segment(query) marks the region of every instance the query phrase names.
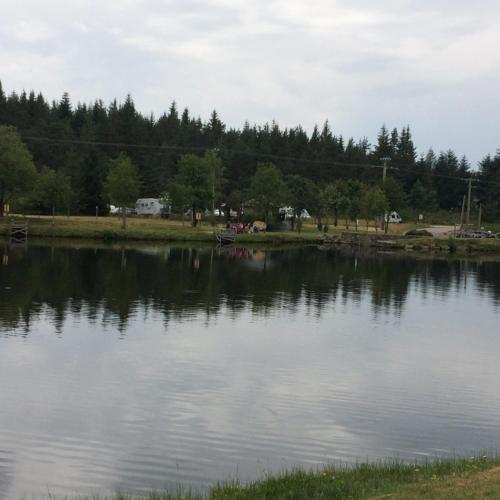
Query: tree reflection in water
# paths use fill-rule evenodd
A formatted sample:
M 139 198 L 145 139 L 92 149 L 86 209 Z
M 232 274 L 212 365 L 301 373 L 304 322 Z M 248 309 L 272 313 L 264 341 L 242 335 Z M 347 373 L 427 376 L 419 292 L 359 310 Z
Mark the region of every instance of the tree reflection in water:
M 250 306 L 253 314 L 265 314 L 274 308 L 288 306 L 292 312 L 302 300 L 312 313 L 319 315 L 336 300 L 359 302 L 368 299 L 372 302 L 374 314 L 378 311 L 402 314 L 410 287 L 415 286 L 423 296 L 432 287 L 434 293 L 458 292 L 466 286 L 473 286 L 497 304 L 500 297 L 500 263 L 461 260 L 431 259 L 420 260 L 410 257 L 371 253 L 362 254 L 308 247 L 285 249 L 259 249 L 196 247 L 146 247 L 130 248 L 110 246 L 91 247 L 30 245 L 29 249 L 3 247 L 0 271 L 0 327 L 3 335 L 25 335 L 29 333 L 31 320 L 42 315 L 48 316 L 59 333 L 67 315 L 84 315 L 91 320 L 117 321 L 121 331 L 125 331 L 128 319 L 139 310 L 161 312 L 166 323 L 172 318 L 180 319 L 196 315 L 216 316 L 223 309 L 233 315 Z

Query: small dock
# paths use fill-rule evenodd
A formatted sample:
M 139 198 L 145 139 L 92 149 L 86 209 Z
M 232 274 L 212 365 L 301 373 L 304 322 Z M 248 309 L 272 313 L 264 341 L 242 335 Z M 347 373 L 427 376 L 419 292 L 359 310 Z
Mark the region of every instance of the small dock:
M 9 224 L 10 228 L 10 239 L 11 243 L 18 243 L 22 244 L 28 241 L 28 224 L 27 220 L 11 220 Z
M 215 235 L 216 241 L 218 245 L 227 245 L 235 243 L 236 233 L 235 229 L 231 228 L 225 228 L 225 229 L 218 231 Z

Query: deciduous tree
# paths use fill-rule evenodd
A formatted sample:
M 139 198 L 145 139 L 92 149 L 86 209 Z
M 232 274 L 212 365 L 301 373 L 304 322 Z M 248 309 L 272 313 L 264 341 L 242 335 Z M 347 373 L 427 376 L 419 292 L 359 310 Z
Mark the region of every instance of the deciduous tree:
M 49 168 L 44 168 L 38 176 L 35 185 L 33 196 L 34 201 L 38 208 L 47 211 L 51 210 L 54 217 L 57 209 L 68 209 L 71 201 L 72 195 L 70 178 L 62 173 Z
M 36 170 L 30 153 L 27 147 L 23 143 L 19 134 L 14 127 L 6 126 L 0 126 L 0 218 L 3 214 L 3 208 L 4 204 L 11 201 L 15 196 L 26 195 L 33 185 L 36 178 Z
M 250 183 L 249 195 L 255 206 L 264 216 L 266 225 L 268 224 L 270 212 L 286 204 L 290 196 L 287 187 L 279 170 L 273 163 L 263 163 L 258 165 L 257 170 Z
M 181 194 L 184 199 L 188 200 L 192 211 L 192 223 L 194 227 L 197 223 L 196 212 L 204 210 L 209 207 L 212 197 L 212 178 L 209 164 L 206 158 L 191 154 L 181 156 L 179 163 L 179 172 L 174 181 L 174 190 Z
M 126 155 L 120 154 L 118 157 L 109 161 L 109 172 L 106 181 L 106 189 L 110 202 L 121 208 L 122 218 L 122 228 L 126 230 L 126 210 L 127 206 L 133 205 L 139 196 L 140 190 L 140 178 L 137 168 Z
M 369 224 L 369 220 L 376 220 L 377 217 L 383 217 L 387 211 L 389 206 L 388 202 L 382 189 L 378 187 L 373 187 L 373 188 L 365 190 L 362 195 L 360 204 L 361 214 L 365 219 L 367 231 Z M 374 225 L 378 228 L 377 224 Z

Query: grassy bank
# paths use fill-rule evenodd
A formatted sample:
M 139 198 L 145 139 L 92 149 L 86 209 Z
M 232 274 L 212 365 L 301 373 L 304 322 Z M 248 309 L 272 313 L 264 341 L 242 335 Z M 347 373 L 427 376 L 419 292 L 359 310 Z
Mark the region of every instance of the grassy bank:
M 236 483 L 214 486 L 206 496 L 191 495 L 152 494 L 144 498 L 151 500 L 226 500 L 285 499 L 289 500 L 316 499 L 392 499 L 407 499 L 411 500 L 424 499 L 500 499 L 500 458 L 482 456 L 466 459 L 455 459 L 415 465 L 396 463 L 384 463 L 368 465 L 359 465 L 353 468 L 327 468 L 317 472 L 296 471 L 266 478 L 262 480 L 247 484 Z M 116 495 L 117 500 L 136 499 L 141 498 Z
M 58 216 L 52 221 L 52 217 L 38 217 L 28 217 L 30 236 L 44 238 L 72 238 L 114 241 L 139 241 L 188 242 L 214 242 L 214 228 L 207 222 L 195 228 L 188 223 L 184 224 L 180 221 L 160 219 L 128 218 L 125 232 L 121 227 L 121 221 L 115 217 L 72 217 Z M 273 233 L 243 234 L 237 237 L 238 242 L 245 243 L 253 242 L 278 244 L 283 243 L 316 243 L 320 241 L 321 234 L 312 225 L 307 227 L 300 233 L 295 232 Z M 8 231 L 7 219 L 0 219 L 0 234 L 7 235 Z
M 389 240 L 386 246 L 391 247 L 397 250 L 403 250 L 417 252 L 436 252 L 462 255 L 479 254 L 500 254 L 500 240 L 496 239 L 469 239 L 455 238 L 441 239 L 422 237 L 410 237 L 394 241 Z
M 121 228 L 121 221 L 115 217 L 69 217 L 61 216 L 54 218 L 33 216 L 28 218 L 30 237 L 47 238 L 67 238 L 85 240 L 115 242 L 163 242 L 168 243 L 197 242 L 214 243 L 214 228 L 207 221 L 194 229 L 190 224 L 179 221 L 159 219 L 129 218 L 126 231 Z M 406 251 L 469 254 L 473 253 L 492 254 L 500 254 L 500 239 L 451 239 L 420 237 L 402 237 L 403 232 L 419 227 L 411 224 L 396 224 L 389 227 L 389 234 L 385 235 L 372 228 L 368 231 L 361 225 L 358 232 L 346 232 L 345 226 L 330 227 L 326 237 L 331 244 L 352 244 L 352 234 L 356 239 L 354 246 L 360 244 L 364 246 Z M 243 245 L 261 245 L 318 244 L 323 243 L 324 236 L 313 223 L 305 223 L 302 232 L 275 232 L 237 235 L 235 243 Z M 8 220 L 0 218 L 0 235 L 8 236 Z M 377 241 L 368 238 L 377 236 Z

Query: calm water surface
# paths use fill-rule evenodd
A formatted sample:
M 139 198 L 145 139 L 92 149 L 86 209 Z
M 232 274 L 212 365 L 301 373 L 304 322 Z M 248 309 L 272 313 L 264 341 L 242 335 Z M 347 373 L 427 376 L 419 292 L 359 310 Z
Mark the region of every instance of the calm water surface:
M 56 494 L 82 494 L 176 489 L 180 485 L 203 491 L 209 484 L 226 479 L 252 480 L 271 470 L 389 457 L 416 459 L 500 448 L 500 262 L 424 260 L 386 255 L 353 255 L 311 248 L 265 251 L 232 249 L 143 247 L 138 249 L 32 246 L 27 249 L 2 247 L 4 265 L 0 266 L 0 499 Z

